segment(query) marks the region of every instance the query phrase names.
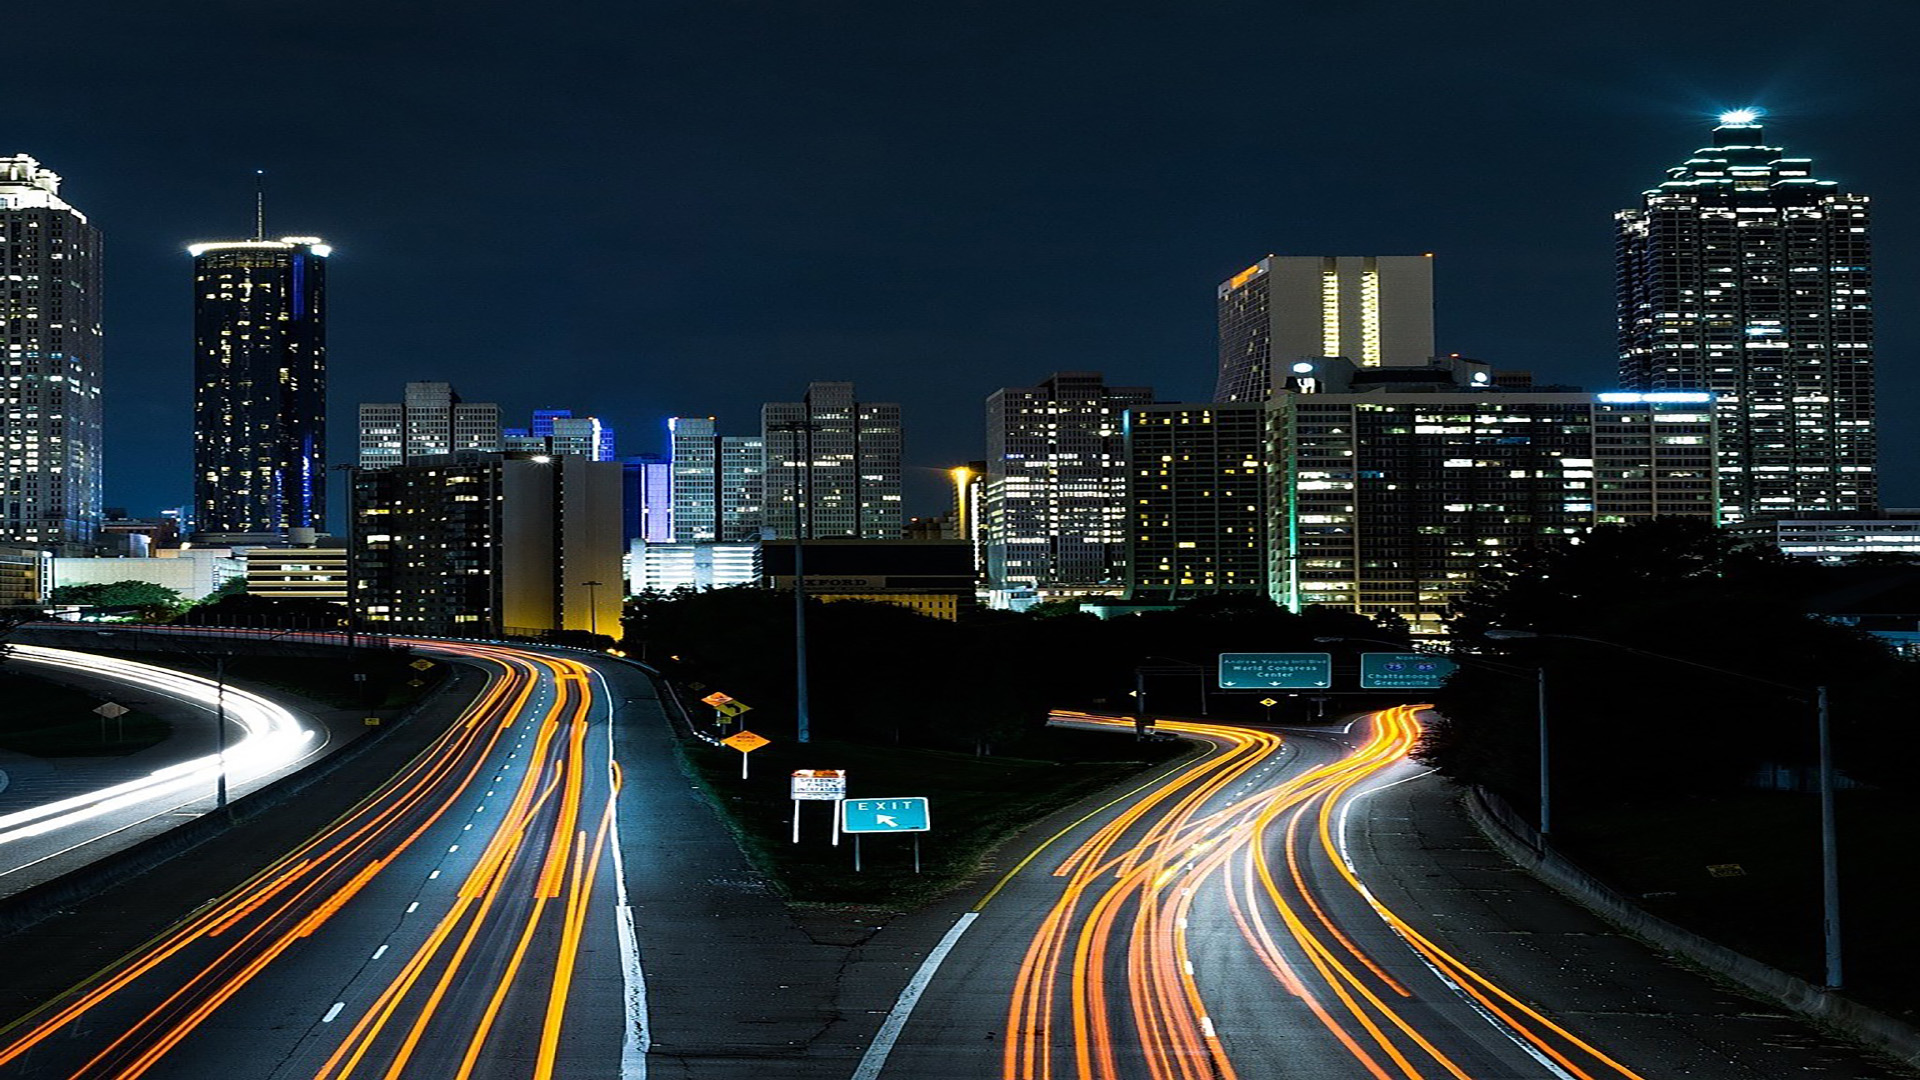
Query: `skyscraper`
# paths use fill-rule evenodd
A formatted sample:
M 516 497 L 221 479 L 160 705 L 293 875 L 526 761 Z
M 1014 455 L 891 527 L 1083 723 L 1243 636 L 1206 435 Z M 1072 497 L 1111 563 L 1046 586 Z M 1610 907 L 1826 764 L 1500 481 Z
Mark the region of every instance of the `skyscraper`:
M 1319 357 L 1346 357 L 1363 366 L 1420 366 L 1434 354 L 1432 256 L 1268 256 L 1219 285 L 1217 292 L 1219 363 L 1215 402 L 1266 401 L 1271 391 L 1272 364 Z
M 463 450 L 498 451 L 502 449 L 501 409 L 497 403 L 464 402 L 449 382 L 408 382 L 401 402 L 362 403 L 359 407 L 359 468 L 380 468 L 417 462 L 422 458 L 440 456 Z
M 765 444 L 761 436 L 720 436 L 714 417 L 676 417 L 669 420 L 672 485 L 672 540 L 679 543 L 732 542 L 758 539 L 765 523 L 762 511 Z
M 1122 419 L 1128 408 L 1152 403 L 1152 388 L 1107 386 L 1100 372 L 1057 372 L 1036 386 L 1003 388 L 988 396 L 986 422 L 988 455 L 982 516 L 988 585 L 996 604 L 1006 603 L 1015 589 L 1055 596 L 1112 594 L 1124 590 L 1127 525 L 1127 479 Z
M 1129 597 L 1135 599 L 1183 599 L 1229 592 L 1266 594 L 1266 406 L 1246 403 L 1140 405 L 1129 409 L 1125 418 L 1128 482 L 1126 510 Z
M 514 451 L 585 457 L 594 461 L 617 461 L 615 430 L 597 417 L 587 416 L 575 417 L 570 409 L 544 409 L 533 412 L 531 427 L 506 429 L 503 434 L 505 448 Z
M 1643 194 L 1641 207 L 1618 212 L 1618 317 L 1621 384 L 1635 391 L 1710 391 L 1718 395 L 1721 515 L 1727 521 L 1811 511 L 1873 511 L 1877 503 L 1874 415 L 1874 348 L 1867 196 L 1844 192 L 1836 182 L 1815 178 L 1810 159 L 1786 157 L 1780 147 L 1766 145 L 1756 110 L 1722 114 L 1711 144 L 1668 172 L 1668 179 Z
M 1336 359 L 1312 362 L 1271 405 L 1267 583 L 1273 600 L 1293 608 L 1311 604 L 1337 606 L 1365 615 L 1396 614 L 1408 620 L 1415 635 L 1442 635 L 1450 602 L 1470 585 L 1478 568 L 1496 564 L 1540 537 L 1577 536 L 1599 525 L 1674 514 L 1711 518 L 1714 504 L 1712 395 L 1704 392 L 1600 393 L 1496 390 L 1491 370 L 1475 361 L 1447 359 L 1422 371 L 1367 369 Z
M 84 215 L 58 196 L 60 177 L 28 155 L 0 157 L 0 348 L 6 368 L 0 386 L 0 543 L 67 546 L 89 545 L 95 538 L 101 514 L 102 434 L 101 409 L 102 362 L 100 236 Z
M 904 526 L 901 489 L 902 428 L 899 404 L 858 401 L 853 383 L 843 382 L 811 382 L 801 402 L 766 403 L 761 413 L 767 465 L 764 508 L 766 525 L 783 538 L 792 537 L 797 510 L 805 538 L 899 539 Z
M 188 249 L 194 260 L 195 399 L 194 432 L 196 530 L 205 534 L 274 534 L 305 527 L 324 529 L 326 489 L 325 440 L 325 269 L 331 249 L 317 237 L 296 236 L 270 240 L 259 237 L 250 240 L 198 243 Z

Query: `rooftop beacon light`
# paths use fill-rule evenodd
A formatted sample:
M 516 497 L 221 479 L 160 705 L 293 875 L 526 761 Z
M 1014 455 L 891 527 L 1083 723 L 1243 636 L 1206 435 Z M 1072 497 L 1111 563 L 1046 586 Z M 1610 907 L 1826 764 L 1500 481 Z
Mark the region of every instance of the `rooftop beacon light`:
M 1718 120 L 1721 125 L 1732 126 L 1753 124 L 1764 114 L 1764 110 L 1757 108 L 1742 108 L 1719 113 Z

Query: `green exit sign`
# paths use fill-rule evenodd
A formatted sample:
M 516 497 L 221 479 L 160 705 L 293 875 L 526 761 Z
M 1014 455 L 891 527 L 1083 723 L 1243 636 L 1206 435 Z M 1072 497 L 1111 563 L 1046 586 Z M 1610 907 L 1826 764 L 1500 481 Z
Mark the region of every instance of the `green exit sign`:
M 1429 654 L 1405 653 L 1365 653 L 1361 655 L 1360 689 L 1396 689 L 1423 690 L 1440 688 L 1458 665 L 1446 658 Z
M 1324 689 L 1331 686 L 1332 663 L 1330 653 L 1222 653 L 1219 659 L 1219 686 L 1223 689 Z

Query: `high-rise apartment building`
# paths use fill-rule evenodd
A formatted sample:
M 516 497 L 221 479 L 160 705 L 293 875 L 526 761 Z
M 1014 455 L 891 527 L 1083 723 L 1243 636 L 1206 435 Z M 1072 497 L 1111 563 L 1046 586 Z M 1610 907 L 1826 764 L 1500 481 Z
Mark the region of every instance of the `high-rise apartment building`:
M 759 539 L 765 523 L 763 508 L 766 457 L 764 440 L 759 436 L 719 435 L 714 417 L 676 417 L 668 420 L 672 477 L 672 540 L 679 543 L 735 542 Z
M 1393 613 L 1406 618 L 1417 635 L 1440 635 L 1450 601 L 1471 584 L 1476 570 L 1539 538 L 1582 534 L 1597 525 L 1674 514 L 1711 518 L 1715 512 L 1713 395 L 1704 392 L 1600 393 L 1498 391 L 1485 364 L 1448 360 L 1428 369 L 1425 386 L 1412 381 L 1417 372 L 1361 369 L 1342 359 L 1312 362 L 1270 406 L 1268 594 L 1294 609 L 1307 604 L 1335 605 L 1366 615 Z
M 1228 592 L 1266 594 L 1266 407 L 1258 402 L 1146 405 L 1129 408 L 1125 420 L 1127 487 L 1127 579 L 1130 598 L 1175 600 Z
M 270 239 L 255 239 L 191 244 L 194 269 L 195 394 L 194 407 L 195 526 L 198 532 L 216 534 L 283 534 L 291 528 L 324 528 L 326 507 L 325 422 L 325 271 L 331 248 L 316 237 Z
M 0 156 L 0 363 L 6 364 L 0 384 L 0 544 L 41 545 L 68 549 L 93 543 L 100 522 L 102 493 L 102 361 L 100 236 L 87 217 L 59 196 L 60 177 L 28 155 Z
M 622 459 L 623 493 L 623 540 L 628 543 L 669 543 L 673 541 L 671 463 L 667 457 L 659 454 L 631 455 Z
M 851 382 L 811 382 L 801 402 L 766 403 L 761 413 L 766 458 L 764 513 L 766 527 L 782 538 L 792 538 L 797 522 L 803 538 L 899 539 L 904 525 L 901 488 L 902 425 L 899 404 L 858 401 Z
M 502 436 L 505 448 L 512 451 L 577 456 L 596 461 L 617 461 L 615 430 L 595 416 L 575 417 L 570 410 L 535 410 L 530 427 L 506 429 Z
M 1265 401 L 1271 392 L 1274 366 L 1317 357 L 1345 357 L 1363 366 L 1421 366 L 1434 354 L 1432 256 L 1269 256 L 1221 283 L 1217 290 L 1219 365 L 1214 401 Z
M 1122 421 L 1127 409 L 1152 403 L 1152 388 L 1107 386 L 1100 372 L 1058 372 L 1036 386 L 1004 388 L 989 395 L 986 405 L 987 471 L 981 515 L 989 592 L 998 606 L 1029 590 L 1040 596 L 1104 595 L 1124 591 L 1127 526 L 1125 450 Z
M 1815 176 L 1811 162 L 1767 145 L 1756 111 L 1723 113 L 1711 144 L 1668 172 L 1668 179 L 1644 193 L 1640 207 L 1618 212 L 1618 304 L 1621 383 L 1629 391 L 1713 391 L 1719 425 L 1721 513 L 1729 521 L 1816 511 L 1858 513 L 1878 505 L 1874 412 L 1874 339 L 1868 199 Z
M 351 603 L 356 617 L 373 628 L 395 632 L 466 636 L 499 635 L 538 637 L 562 630 L 618 635 L 624 585 L 621 561 L 621 466 L 572 455 L 462 452 L 427 463 L 357 471 L 353 483 Z
M 490 452 L 502 450 L 501 410 L 497 403 L 464 402 L 449 382 L 408 382 L 401 402 L 364 403 L 359 406 L 359 468 L 382 468 L 414 463 L 424 458 L 442 456 L 462 450 Z

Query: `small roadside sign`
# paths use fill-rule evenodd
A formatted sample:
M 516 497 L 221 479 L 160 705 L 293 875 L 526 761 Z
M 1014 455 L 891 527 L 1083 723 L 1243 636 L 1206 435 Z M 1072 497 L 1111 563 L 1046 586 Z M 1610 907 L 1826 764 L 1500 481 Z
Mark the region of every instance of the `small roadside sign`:
M 750 731 L 743 730 L 722 740 L 723 743 L 745 754 L 769 744 L 769 740 Z
M 422 658 L 412 662 L 409 666 L 415 670 L 424 671 L 428 670 L 434 666 L 431 661 Z
M 743 729 L 720 742 L 739 751 L 741 755 L 741 779 L 747 779 L 749 774 L 748 767 L 749 756 L 752 751 L 769 744 L 769 740 L 750 731 Z
M 833 801 L 843 799 L 846 793 L 847 779 L 846 770 L 794 770 L 791 775 L 790 781 L 791 799 L 796 800 L 820 800 Z
M 1260 704 L 1265 707 L 1270 708 L 1278 704 L 1277 700 L 1270 697 L 1261 699 Z
M 709 705 L 717 708 L 735 700 L 723 692 L 716 691 L 701 698 L 700 700 Z
M 96 714 L 108 719 L 115 719 L 131 711 L 126 707 L 114 702 L 107 702 L 91 710 Z
M 374 716 L 369 716 L 364 718 L 363 722 L 364 726 L 372 727 L 381 725 L 382 721 L 380 717 Z
M 848 799 L 841 802 L 841 830 L 847 833 L 921 832 L 930 830 L 928 799 L 924 797 L 889 797 L 882 798 Z
M 737 700 L 731 700 L 716 706 L 716 711 L 724 717 L 737 717 L 750 710 L 751 706 Z

